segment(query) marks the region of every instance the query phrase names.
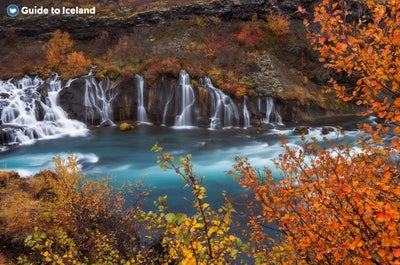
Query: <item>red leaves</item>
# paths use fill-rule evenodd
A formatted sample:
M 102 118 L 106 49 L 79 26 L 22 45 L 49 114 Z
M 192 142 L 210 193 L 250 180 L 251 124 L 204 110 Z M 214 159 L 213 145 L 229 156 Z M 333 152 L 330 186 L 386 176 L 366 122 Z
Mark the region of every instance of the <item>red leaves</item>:
M 233 38 L 237 41 L 243 44 L 247 47 L 253 47 L 257 45 L 261 40 L 263 38 L 264 34 L 263 29 L 262 31 L 260 22 L 256 21 L 253 21 L 249 22 L 245 22 L 241 25 L 240 32 L 236 34 L 234 34 Z

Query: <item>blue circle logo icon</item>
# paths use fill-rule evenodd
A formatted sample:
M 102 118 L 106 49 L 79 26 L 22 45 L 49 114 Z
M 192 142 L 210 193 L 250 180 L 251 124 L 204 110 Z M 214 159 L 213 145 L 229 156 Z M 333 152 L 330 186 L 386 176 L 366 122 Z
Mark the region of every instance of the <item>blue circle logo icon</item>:
M 7 10 L 7 14 L 11 17 L 16 17 L 19 13 L 19 8 L 18 6 L 14 4 L 10 4 L 9 6 L 8 4 Z

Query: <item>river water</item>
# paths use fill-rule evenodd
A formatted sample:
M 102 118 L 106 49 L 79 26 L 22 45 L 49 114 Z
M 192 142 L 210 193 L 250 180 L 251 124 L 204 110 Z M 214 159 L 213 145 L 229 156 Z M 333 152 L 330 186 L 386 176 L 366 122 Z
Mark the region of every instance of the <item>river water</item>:
M 138 125 L 131 131 L 121 132 L 117 126 L 103 127 L 90 130 L 86 126 L 95 115 L 101 117 L 101 124 L 114 124 L 111 104 L 118 92 L 111 89 L 109 78 L 99 82 L 91 75 L 68 81 L 65 85 L 56 75 L 46 80 L 27 76 L 18 80 L 0 81 L 0 119 L 1 123 L 0 170 L 14 170 L 19 172 L 21 176 L 29 177 L 42 170 L 54 167 L 53 162 L 54 157 L 59 156 L 65 158 L 69 155 L 76 156 L 83 172 L 90 178 L 110 177 L 113 185 L 119 186 L 128 181 L 134 182 L 142 180 L 152 192 L 148 201 L 154 201 L 159 195 L 168 195 L 170 208 L 180 211 L 191 212 L 190 204 L 183 197 L 190 199 L 190 191 L 183 189 L 184 183 L 173 171 L 163 171 L 157 164 L 157 154 L 150 152 L 151 147 L 156 143 L 169 153 L 177 158 L 190 153 L 197 177 L 205 176 L 204 183 L 208 191 L 208 201 L 217 207 L 222 201 L 222 192 L 226 191 L 232 199 L 245 192 L 226 172 L 232 169 L 235 156 L 247 157 L 254 166 L 260 169 L 266 166 L 273 170 L 274 177 L 279 178 L 279 173 L 275 168 L 272 160 L 284 151 L 281 145 L 281 138 L 285 137 L 293 148 L 301 148 L 301 136 L 292 134 L 294 125 L 284 125 L 271 97 L 259 97 L 255 107 L 263 117 L 262 122 L 273 129 L 259 131 L 251 126 L 246 96 L 242 104 L 234 103 L 230 97 L 214 86 L 208 77 L 199 80 L 209 94 L 209 129 L 196 127 L 193 117 L 200 112 L 194 103 L 194 91 L 187 72 L 182 70 L 173 93 L 163 101 L 163 116 L 175 117 L 175 121 L 162 121 L 172 126 L 152 126 L 147 118 L 144 100 L 145 96 L 144 81 L 142 77 L 136 76 Z M 312 123 L 308 138 L 315 137 L 323 145 L 323 137 L 333 140 L 340 136 L 333 126 L 340 125 L 344 127 L 344 132 L 350 136 L 339 141 L 354 141 L 358 135 L 355 124 L 357 120 L 351 118 L 346 121 L 342 118 L 335 120 Z M 64 90 L 68 92 L 74 82 L 85 92 L 81 102 L 85 113 L 85 123 L 69 118 L 69 114 L 59 105 L 59 93 Z M 321 125 L 332 127 L 328 135 L 321 135 Z M 241 116 L 244 123 L 240 125 Z
M 261 169 L 265 166 L 273 169 L 274 177 L 279 178 L 279 173 L 273 165 L 272 159 L 277 157 L 283 151 L 280 140 L 283 135 L 294 148 L 301 148 L 301 137 L 292 133 L 292 129 L 272 129 L 260 132 L 254 129 L 237 129 L 215 130 L 197 128 L 185 129 L 180 129 L 162 126 L 138 125 L 132 131 L 122 132 L 115 126 L 96 129 L 88 132 L 87 136 L 67 137 L 55 139 L 40 140 L 0 153 L 0 170 L 16 170 L 23 176 L 30 176 L 41 170 L 54 167 L 53 158 L 57 156 L 66 157 L 71 154 L 77 156 L 82 171 L 89 177 L 109 176 L 114 185 L 118 186 L 128 181 L 134 182 L 140 180 L 153 190 L 148 201 L 152 202 L 160 195 L 168 195 L 171 210 L 190 212 L 191 208 L 189 203 L 181 198 L 190 196 L 190 191 L 183 188 L 184 183 L 174 172 L 162 170 L 157 164 L 157 155 L 149 150 L 156 143 L 166 151 L 177 158 L 191 153 L 194 166 L 197 176 L 205 176 L 204 182 L 208 192 L 208 201 L 218 206 L 222 201 L 222 192 L 226 191 L 233 199 L 245 191 L 225 172 L 231 169 L 235 156 L 248 157 L 252 164 Z M 323 145 L 323 136 L 335 141 L 339 134 L 334 130 L 327 135 L 321 135 L 321 127 L 311 127 L 309 137 L 316 137 Z M 345 133 L 350 136 L 344 141 L 354 141 L 358 135 L 358 130 L 346 130 Z

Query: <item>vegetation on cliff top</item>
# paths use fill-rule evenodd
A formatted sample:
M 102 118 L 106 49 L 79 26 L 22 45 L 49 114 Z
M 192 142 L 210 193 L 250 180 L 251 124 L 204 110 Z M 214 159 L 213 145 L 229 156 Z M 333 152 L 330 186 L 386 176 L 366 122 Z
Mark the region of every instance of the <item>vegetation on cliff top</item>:
M 151 87 L 161 75 L 176 78 L 182 67 L 190 74 L 193 80 L 208 75 L 218 87 L 226 93 L 236 97 L 247 95 L 267 94 L 285 97 L 299 99 L 302 103 L 306 100 L 316 100 L 323 104 L 318 93 L 318 89 L 309 85 L 310 82 L 303 82 L 306 74 L 299 71 L 293 75 L 277 77 L 275 66 L 270 60 L 261 60 L 265 54 L 273 54 L 283 47 L 296 43 L 297 39 L 292 35 L 289 18 L 279 13 L 270 13 L 267 17 L 261 18 L 256 15 L 249 21 L 223 21 L 217 17 L 207 17 L 193 16 L 187 20 L 172 20 L 153 26 L 137 26 L 128 31 L 118 33 L 104 29 L 95 39 L 74 39 L 66 32 L 56 30 L 48 41 L 25 37 L 20 37 L 12 29 L 6 32 L 7 37 L 1 40 L 3 49 L 0 53 L 9 64 L 0 66 L 2 78 L 16 77 L 24 74 L 46 76 L 55 70 L 65 79 L 86 74 L 92 69 L 98 79 L 102 79 L 106 75 L 112 78 L 131 78 L 137 73 L 143 75 Z M 266 83 L 259 81 L 258 75 L 272 81 Z M 300 91 L 299 93 L 282 93 L 289 90 Z M 288 70 L 296 66 L 287 66 Z M 278 80 L 287 79 L 287 83 Z M 269 70 L 263 71 L 266 66 Z

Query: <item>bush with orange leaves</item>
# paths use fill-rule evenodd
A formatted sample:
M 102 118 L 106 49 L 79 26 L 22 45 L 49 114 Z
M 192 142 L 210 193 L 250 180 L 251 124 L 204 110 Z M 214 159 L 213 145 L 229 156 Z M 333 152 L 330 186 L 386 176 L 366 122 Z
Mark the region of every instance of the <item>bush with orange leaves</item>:
M 337 79 L 331 78 L 333 90 L 337 96 L 345 101 L 353 101 L 358 105 L 366 106 L 368 115 L 373 113 L 387 122 L 400 123 L 400 52 L 400 2 L 395 0 L 382 1 L 370 0 L 359 1 L 361 6 L 360 10 L 365 9 L 364 14 L 357 17 L 351 12 L 349 2 L 344 0 L 336 1 L 323 0 L 315 9 L 313 22 L 320 24 L 320 31 L 312 31 L 307 20 L 305 22 L 309 36 L 316 50 L 320 52 L 320 61 L 324 63 L 326 67 L 357 81 L 352 87 L 346 86 Z M 396 133 L 400 133 L 399 128 Z
M 48 65 L 52 70 L 57 72 L 62 75 L 64 79 L 68 79 L 74 77 L 80 76 L 88 73 L 92 64 L 91 60 L 84 56 L 83 52 L 78 52 L 73 50 L 74 43 L 70 36 L 68 32 L 63 32 L 60 30 L 56 30 L 53 35 L 52 39 L 50 39 L 48 44 L 47 51 L 47 61 Z
M 250 209 L 262 209 L 262 214 L 251 215 L 249 224 L 251 228 L 250 238 L 252 254 L 260 264 L 270 263 L 285 264 L 399 264 L 400 260 L 400 189 L 399 185 L 400 178 L 399 165 L 392 155 L 392 150 L 362 139 L 359 152 L 352 145 L 338 145 L 330 149 L 322 149 L 314 143 L 305 143 L 303 151 L 291 149 L 289 145 L 284 144 L 286 152 L 274 163 L 281 172 L 281 179 L 274 179 L 270 170 L 265 168 L 264 174 L 259 174 L 246 159 L 237 158 L 232 173 L 243 187 L 252 190 L 254 201 L 249 205 Z M 275 223 L 281 233 L 280 241 L 272 243 L 272 251 L 270 251 L 271 242 L 266 229 L 271 223 Z
M 246 159 L 238 158 L 231 173 L 243 187 L 250 190 L 254 196 L 252 203 L 249 207 L 250 217 L 250 250 L 257 264 L 400 264 L 400 174 L 399 167 L 400 77 L 399 73 L 400 59 L 400 2 L 395 0 L 381 1 L 366 0 L 361 3 L 366 10 L 363 16 L 355 19 L 347 0 L 336 1 L 324 0 L 315 7 L 313 22 L 319 24 L 318 31 L 311 31 L 307 20 L 305 21 L 312 44 L 321 54 L 320 60 L 325 66 L 356 80 L 351 88 L 332 77 L 332 89 L 339 98 L 367 107 L 367 114 L 375 114 L 384 122 L 375 126 L 363 125 L 364 136 L 354 145 L 333 144 L 328 148 L 322 148 L 313 141 L 304 141 L 303 149 L 294 150 L 284 141 L 285 152 L 275 162 L 275 166 L 282 172 L 278 180 L 268 168 L 261 174 Z M 266 228 L 272 223 L 276 225 L 281 236 L 278 241 L 271 239 Z M 261 213 L 254 209 L 261 209 Z
M 272 31 L 275 35 L 279 36 L 283 36 L 289 34 L 290 30 L 290 20 L 287 16 L 280 14 L 275 14 L 270 12 L 267 18 L 267 28 Z

